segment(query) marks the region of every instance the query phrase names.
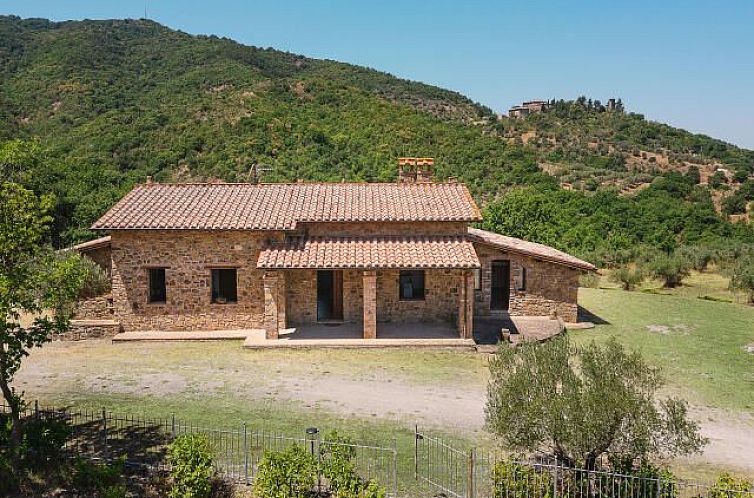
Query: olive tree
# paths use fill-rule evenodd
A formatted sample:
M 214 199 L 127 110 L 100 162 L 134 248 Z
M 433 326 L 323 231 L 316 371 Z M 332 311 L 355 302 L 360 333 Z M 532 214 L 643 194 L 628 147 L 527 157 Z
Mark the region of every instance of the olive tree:
M 487 427 L 509 448 L 518 451 L 546 451 L 568 466 L 582 465 L 593 470 L 599 458 L 606 453 L 629 457 L 688 454 L 698 452 L 707 441 L 699 434 L 698 425 L 687 418 L 687 405 L 683 400 L 672 398 L 657 400 L 654 395 L 663 382 L 659 372 L 646 364 L 638 353 L 628 351 L 613 339 L 601 346 L 594 343 L 581 347 L 572 347 L 566 334 L 543 343 L 525 343 L 514 349 L 503 345 L 490 363 L 491 380 L 489 385 L 486 412 Z
M 21 364 L 32 348 L 40 346 L 50 340 L 52 332 L 66 330 L 69 324 L 70 309 L 85 275 L 76 258 L 56 255 L 44 242 L 51 219 L 48 213 L 54 204 L 50 196 L 39 196 L 17 184 L 7 182 L 0 184 L 0 389 L 11 414 L 11 426 L 10 441 L 11 449 L 17 448 L 21 438 L 21 424 L 20 417 L 23 406 L 21 394 L 15 391 L 11 383 Z
M 733 290 L 739 290 L 746 293 L 748 303 L 754 305 L 754 255 L 741 256 L 729 271 L 730 277 L 729 287 Z

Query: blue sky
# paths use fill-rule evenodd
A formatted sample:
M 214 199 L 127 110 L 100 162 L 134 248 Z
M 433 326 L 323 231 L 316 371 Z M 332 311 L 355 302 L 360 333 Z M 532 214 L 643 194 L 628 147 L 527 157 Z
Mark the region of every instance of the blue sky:
M 336 0 L 310 1 L 287 0 L 267 1 L 217 0 L 198 2 L 172 0 L 110 1 L 80 0 L 0 0 L 0 13 L 57 20 L 144 17 L 145 5 L 148 17 L 173 28 L 196 34 L 215 34 L 256 46 L 269 46 L 314 57 L 333 59 L 372 67 L 404 77 L 456 90 L 500 112 L 518 101 L 537 98 L 574 98 L 581 94 L 604 100 L 619 95 L 631 110 L 645 114 L 649 118 L 721 138 L 754 149 L 754 1 L 635 0 L 631 1 L 536 1 L 514 0 L 482 1 L 450 1 L 388 0 L 364 2 Z

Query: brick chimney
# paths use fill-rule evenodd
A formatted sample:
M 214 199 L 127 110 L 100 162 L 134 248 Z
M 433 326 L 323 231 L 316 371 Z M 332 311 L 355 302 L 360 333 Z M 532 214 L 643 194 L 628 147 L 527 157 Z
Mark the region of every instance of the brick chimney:
M 432 182 L 432 170 L 434 163 L 434 158 L 402 157 L 398 159 L 398 183 L 428 183 Z

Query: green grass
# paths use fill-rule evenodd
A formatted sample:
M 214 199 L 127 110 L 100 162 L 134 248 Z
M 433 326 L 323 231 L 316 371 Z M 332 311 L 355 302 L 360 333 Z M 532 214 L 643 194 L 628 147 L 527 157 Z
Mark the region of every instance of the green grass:
M 716 302 L 690 297 L 680 288 L 675 295 L 600 289 L 580 289 L 579 298 L 582 306 L 609 323 L 590 329 L 570 333 L 576 342 L 599 341 L 614 336 L 622 343 L 642 352 L 650 362 L 662 368 L 670 388 L 693 403 L 716 408 L 750 411 L 754 408 L 754 355 L 745 353 L 745 346 L 754 342 L 754 308 L 730 303 Z

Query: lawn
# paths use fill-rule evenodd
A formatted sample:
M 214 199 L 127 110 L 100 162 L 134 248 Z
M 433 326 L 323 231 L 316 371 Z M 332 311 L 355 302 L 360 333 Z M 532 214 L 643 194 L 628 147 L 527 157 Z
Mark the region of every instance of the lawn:
M 608 323 L 589 330 L 571 332 L 571 336 L 578 342 L 616 337 L 621 342 L 642 352 L 651 363 L 662 367 L 670 388 L 693 403 L 716 408 L 749 412 L 754 410 L 754 355 L 746 353 L 745 346 L 754 343 L 754 307 L 687 297 L 694 292 L 692 287 L 675 291 L 676 295 L 599 289 L 580 289 L 579 299 L 582 306 Z

